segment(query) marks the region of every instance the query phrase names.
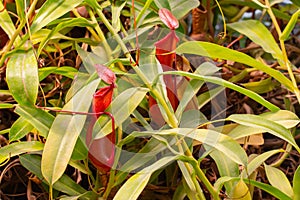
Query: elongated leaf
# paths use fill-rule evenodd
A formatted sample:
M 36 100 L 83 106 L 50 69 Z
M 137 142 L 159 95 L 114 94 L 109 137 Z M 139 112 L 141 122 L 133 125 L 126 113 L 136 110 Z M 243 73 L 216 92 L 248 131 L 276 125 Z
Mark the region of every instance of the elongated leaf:
M 274 82 L 270 76 L 269 78 L 255 82 L 250 82 L 242 84 L 244 87 L 259 94 L 265 93 L 269 92 L 273 90 L 280 85 L 278 82 Z
M 93 27 L 94 25 L 86 19 L 84 18 L 73 18 L 75 19 L 70 19 L 62 20 L 62 22 L 55 26 L 55 28 L 51 30 L 47 36 L 42 40 L 39 46 L 37 53 L 37 55 L 41 55 L 40 54 L 42 50 L 50 39 L 57 33 L 63 29 L 70 27 L 72 27 L 72 28 L 77 26 L 80 27 Z
M 179 71 L 174 71 L 170 72 L 165 72 L 160 74 L 160 75 L 167 74 L 174 74 L 188 77 L 194 79 L 202 80 L 219 85 L 221 85 L 237 91 L 253 99 L 266 107 L 272 111 L 278 111 L 279 109 L 278 107 L 271 103 L 267 101 L 263 98 L 257 94 L 251 91 L 234 84 L 223 79 L 218 77 L 208 76 L 204 76 L 187 72 Z
M 31 33 L 33 33 L 39 30 L 43 27 L 47 25 L 52 21 L 56 19 L 57 19 L 65 14 L 70 11 L 77 6 L 83 1 L 81 0 L 66 1 L 60 0 L 61 1 L 53 0 L 47 0 L 39 10 L 34 19 L 30 28 L 31 29 Z
M 42 172 L 44 177 L 49 184 L 53 184 L 61 177 L 65 170 L 70 159 L 75 145 L 78 137 L 85 123 L 86 115 L 77 115 L 59 114 L 55 119 L 50 130 L 45 146 L 43 153 L 42 162 Z M 100 79 L 97 79 L 85 85 L 80 91 L 76 93 L 73 97 L 62 109 L 68 111 L 84 112 L 88 112 L 92 99 L 94 93 L 99 83 Z
M 215 150 L 211 152 L 210 155 L 214 160 L 216 163 L 221 177 L 227 176 L 234 177 L 238 177 L 239 175 L 239 168 L 238 164 L 234 163 L 231 159 L 228 159 L 226 155 L 222 152 L 217 150 Z M 236 183 L 237 182 L 232 181 L 228 182 L 225 183 L 226 192 L 229 194 L 232 192 Z
M 121 125 L 133 112 L 144 98 L 149 89 L 144 88 L 134 87 L 136 88 L 131 88 L 126 90 L 116 97 L 111 104 L 110 109 L 111 107 L 111 113 L 114 117 L 115 121 L 115 128 Z M 106 118 L 106 117 L 101 116 L 98 120 L 99 123 L 96 123 L 93 130 L 93 136 L 94 134 L 96 140 L 103 137 L 110 133 L 111 133 L 112 127 L 111 120 L 107 123 L 101 128 L 100 124 L 102 120 Z
M 143 190 L 144 188 L 147 184 L 153 172 L 165 166 L 171 162 L 176 160 L 178 156 L 169 156 L 161 159 L 152 165 L 142 170 L 134 175 L 126 181 L 124 185 L 120 188 L 116 195 L 115 194 L 114 200 L 129 200 L 127 199 L 133 200 L 137 199 L 140 194 Z
M 21 53 L 16 53 L 12 55 L 7 65 L 6 74 L 7 79 L 7 83 L 9 87 L 9 89 L 13 96 L 16 101 L 21 105 L 34 105 L 36 101 L 38 92 L 38 86 L 39 82 L 38 77 L 38 68 L 36 59 L 33 51 L 34 50 L 30 49 L 26 51 Z
M 273 69 L 266 65 L 262 63 L 243 53 L 220 46 L 212 43 L 204 42 L 190 41 L 192 42 L 186 42 L 179 46 L 176 50 L 177 53 L 183 53 L 192 54 L 210 57 L 213 58 L 217 58 L 224 59 L 237 62 L 248 65 L 264 72 L 268 74 L 287 87 L 289 90 L 294 91 L 294 88 L 290 80 L 281 73 L 280 71 Z
M 277 188 L 281 191 L 283 192 L 291 198 L 293 197 L 293 190 L 291 186 L 289 181 L 284 173 L 280 170 L 276 168 L 269 165 L 264 164 L 265 169 L 267 177 L 271 185 Z
M 229 24 L 227 26 L 245 35 L 249 38 L 255 43 L 259 45 L 267 52 L 272 54 L 274 58 L 281 60 L 283 60 L 283 55 L 280 49 L 270 31 L 260 22 L 256 20 L 244 20 L 242 21 Z
M 287 40 L 290 35 L 290 34 L 294 28 L 298 20 L 299 15 L 300 13 L 300 9 L 294 13 L 286 26 L 280 37 L 280 39 L 285 41 L 286 40 Z
M 158 135 L 171 136 L 178 135 L 196 140 L 220 151 L 224 153 L 228 158 L 232 160 L 236 163 L 246 166 L 248 161 L 247 160 L 247 156 L 245 152 L 237 142 L 231 138 L 225 135 L 215 131 L 206 129 L 179 128 L 164 130 L 157 131 L 153 131 L 133 132 L 130 137 L 141 137 L 145 136 Z
M 42 150 L 44 146 L 45 145 L 40 142 L 36 141 L 32 141 L 28 142 L 16 142 L 5 146 L 0 148 L 0 163 L 4 163 L 3 162 L 11 157 L 22 154 L 27 152 L 31 152 L 38 151 Z
M 46 67 L 40 68 L 38 72 L 39 74 L 39 81 L 43 80 L 44 79 L 49 75 L 52 73 L 55 74 L 59 74 L 65 76 L 69 78 L 74 79 L 75 76 L 78 72 L 78 70 L 73 67 L 65 66 L 61 67 Z
M 33 129 L 33 127 L 25 118 L 21 117 L 17 119 L 11 127 L 9 134 L 9 138 L 10 142 L 15 141 L 13 140 L 18 140 L 22 138 L 27 134 Z
M 247 168 L 242 171 L 241 176 L 243 178 L 247 178 L 249 176 L 260 166 L 269 158 L 274 155 L 281 152 L 285 152 L 282 150 L 270 150 L 272 151 L 268 151 L 260 155 L 259 155 L 252 160 L 250 162 L 247 166 Z
M 1 103 L 0 105 L 0 109 L 7 109 L 14 108 L 14 105 L 9 103 Z
M 68 176 L 64 174 L 53 186 L 53 188 L 69 195 L 80 195 L 86 192 L 86 190 L 80 186 L 80 185 L 75 182 Z M 20 156 L 20 161 L 23 166 L 28 170 L 34 174 L 41 180 L 43 180 L 43 182 L 46 182 L 43 178 L 41 170 L 41 157 L 38 155 L 31 154 L 28 154 Z
M 283 126 L 282 125 L 270 120 L 263 118 L 264 117 L 248 114 L 232 114 L 234 115 L 230 115 L 227 119 L 243 125 L 252 127 L 262 129 L 266 132 L 268 132 L 288 142 L 295 147 L 298 152 L 300 152 L 300 150 L 289 130 L 287 129 Z
M 54 120 L 54 116 L 42 110 L 35 107 L 19 106 L 20 105 L 16 106 L 15 112 L 25 119 L 35 128 L 40 132 L 40 135 L 46 138 L 48 134 L 50 128 Z
M 295 113 L 285 110 L 280 110 L 276 112 L 267 112 L 260 115 L 258 115 L 264 118 L 277 123 L 283 126 L 287 129 L 293 128 L 294 127 L 299 123 L 299 119 L 297 115 Z M 231 130 L 227 135 L 235 139 L 236 139 L 256 134 L 265 132 L 265 130 L 261 128 L 247 126 L 245 125 L 237 125 L 236 127 Z
M 293 179 L 293 187 L 294 197 L 293 199 L 295 200 L 300 199 L 300 166 L 298 166 L 295 172 Z
M 18 18 L 19 16 L 21 20 L 25 20 L 26 19 L 25 10 L 26 10 L 25 6 L 25 2 L 21 0 L 17 0 L 15 1 L 16 5 L 16 7 Z
M 0 16 L 0 20 L 1 18 L 0 22 L 1 28 L 5 31 L 9 38 L 11 38 L 15 32 L 16 30 L 16 29 L 6 9 L 4 8 L 3 3 L 1 0 L 0 5 L 0 11 L 1 9 Z
M 126 1 L 122 2 L 123 1 L 114 1 L 112 4 L 112 8 L 111 6 L 112 12 L 112 25 L 116 31 L 117 32 L 119 32 L 121 28 L 121 24 L 120 17 L 121 12 L 124 7 L 126 3 Z

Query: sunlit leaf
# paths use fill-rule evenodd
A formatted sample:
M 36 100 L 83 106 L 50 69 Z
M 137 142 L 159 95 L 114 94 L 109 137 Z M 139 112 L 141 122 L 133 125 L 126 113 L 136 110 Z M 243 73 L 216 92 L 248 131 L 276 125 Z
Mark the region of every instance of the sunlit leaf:
M 139 137 L 155 135 L 170 136 L 178 135 L 196 140 L 207 145 L 211 148 L 214 148 L 224 153 L 228 158 L 232 160 L 236 163 L 246 166 L 248 161 L 247 156 L 245 152 L 237 142 L 231 138 L 225 135 L 215 131 L 206 129 L 179 128 L 174 128 L 176 129 L 170 129 L 157 131 L 153 131 L 133 132 L 130 137 Z
M 226 155 L 222 152 L 217 150 L 215 150 L 211 152 L 210 155 L 214 160 L 216 163 L 221 177 L 226 176 L 234 177 L 238 177 L 239 175 L 239 168 L 238 164 L 237 164 L 230 159 L 228 159 Z M 237 182 L 231 181 L 229 183 L 229 181 L 224 184 L 224 185 L 226 189 L 226 192 L 230 194 L 233 190 L 236 183 Z
M 39 30 L 43 27 L 47 25 L 52 21 L 62 16 L 80 4 L 83 0 L 64 1 L 60 0 L 61 1 L 51 0 L 47 0 L 38 11 L 38 13 L 36 14 L 30 27 L 31 33 L 33 33 Z
M 243 64 L 248 65 L 264 72 L 268 74 L 287 87 L 289 90 L 294 91 L 294 88 L 290 80 L 286 77 L 278 70 L 273 69 L 266 65 L 243 53 L 218 45 L 212 43 L 204 42 L 193 41 L 189 42 L 186 42 L 180 45 L 176 50 L 177 53 L 193 54 L 198 55 L 214 58 L 226 59 L 226 60 L 238 62 Z M 276 54 L 278 53 L 280 52 L 276 52 Z
M 86 115 L 75 115 L 62 113 L 57 116 L 54 121 L 49 132 L 43 153 L 42 160 L 42 172 L 44 177 L 49 184 L 53 184 L 61 177 L 65 170 L 70 159 L 79 135 L 85 123 Z M 75 94 L 72 98 L 62 109 L 66 111 L 87 112 L 90 107 L 93 95 L 99 83 L 100 79 L 97 79 L 85 85 L 80 91 Z
M 38 130 L 41 136 L 46 137 L 47 137 L 49 130 L 53 122 L 54 118 L 54 116 L 42 110 L 35 107 L 19 106 L 20 105 L 16 106 L 15 112 L 21 116 L 29 122 L 32 126 Z
M 147 167 L 135 174 L 126 181 L 118 191 L 114 198 L 114 200 L 129 200 L 127 199 L 133 200 L 137 199 L 147 184 L 152 174 L 152 173 L 166 165 L 173 161 L 177 160 L 177 156 L 169 156 L 163 158 L 159 160 L 155 163 L 154 164 Z
M 246 178 L 250 175 L 260 166 L 269 158 L 274 155 L 278 153 L 283 152 L 283 150 L 272 150 L 262 153 L 261 155 L 257 155 L 254 159 L 252 159 L 245 169 L 242 171 L 241 176 L 242 178 Z
M 1 9 L 0 15 L 0 19 L 1 19 L 0 23 L 1 27 L 5 32 L 8 36 L 10 38 L 12 37 L 16 30 L 16 29 L 12 20 L 9 15 L 7 11 L 8 10 L 4 8 L 3 3 L 1 0 L 0 5 L 0 11 Z
M 9 134 L 9 138 L 10 142 L 15 141 L 13 140 L 18 140 L 22 138 L 27 134 L 33 129 L 33 127 L 25 118 L 21 117 L 17 119 L 11 127 Z
M 246 200 L 250 200 L 252 199 L 251 196 L 249 189 L 246 184 L 242 179 L 240 179 L 235 186 L 230 196 L 229 197 L 233 199 Z
M 287 129 L 283 126 L 282 125 L 270 120 L 263 118 L 264 117 L 248 114 L 232 114 L 234 115 L 230 115 L 227 119 L 243 125 L 261 129 L 265 131 L 263 132 L 268 132 L 288 142 L 295 147 L 298 152 L 300 152 L 300 150 L 293 137 L 289 130 Z
M 275 197 L 275 198 L 285 200 L 292 200 L 291 198 L 284 193 L 278 189 L 268 184 L 264 183 L 249 179 L 243 179 L 245 183 L 250 184 L 260 189 L 261 189 Z M 217 188 L 220 190 L 223 184 L 228 181 L 238 181 L 242 179 L 239 177 L 220 177 L 215 184 L 215 188 Z
M 292 198 L 293 196 L 293 190 L 291 186 L 289 181 L 284 173 L 280 170 L 276 168 L 266 164 L 264 164 L 265 169 L 267 177 L 271 185 L 277 188 L 281 191 L 285 193 L 287 195 Z
M 124 7 L 126 3 L 126 1 L 122 2 L 123 1 L 113 1 L 111 8 L 112 16 L 112 25 L 116 31 L 116 32 L 120 31 L 121 27 L 121 22 L 120 18 L 121 12 Z
M 38 68 L 36 58 L 32 49 L 27 50 L 21 53 L 16 53 L 12 55 L 7 65 L 6 74 L 7 82 L 9 89 L 13 96 L 16 101 L 21 105 L 34 105 L 36 101 L 38 92 L 38 86 L 39 82 L 38 77 Z
M 294 174 L 293 181 L 293 187 L 294 197 L 292 197 L 296 200 L 296 199 L 300 199 L 300 166 L 298 166 Z
M 57 74 L 65 76 L 72 79 L 74 78 L 78 71 L 78 70 L 73 67 L 65 66 L 61 66 L 63 67 L 46 67 L 40 68 L 38 72 L 39 74 L 39 81 L 43 80 L 44 79 L 49 75 L 52 73 L 53 74 Z
M 283 60 L 283 55 L 279 47 L 271 33 L 261 22 L 254 20 L 244 20 L 242 21 L 229 24 L 227 26 L 239 32 L 244 35 L 245 35 L 255 43 L 259 45 L 267 52 L 272 54 L 274 58 L 281 60 Z
M 280 36 L 280 39 L 285 41 L 286 40 L 287 40 L 290 35 L 290 34 L 294 28 L 298 20 L 299 15 L 300 13 L 300 9 L 294 13 L 288 23 Z
M 278 111 L 279 109 L 278 107 L 271 103 L 267 101 L 256 93 L 241 87 L 223 79 L 218 77 L 208 76 L 204 76 L 192 73 L 180 71 L 171 71 L 169 72 L 165 72 L 160 74 L 160 75 L 167 74 L 174 74 L 189 77 L 189 78 L 201 80 L 219 85 L 235 90 L 251 98 L 260 103 L 272 111 Z
M 274 82 L 270 76 L 269 78 L 255 82 L 253 82 L 243 83 L 242 85 L 246 88 L 259 94 L 265 93 L 269 92 L 273 90 L 280 85 L 278 82 Z
M 0 163 L 2 163 L 6 160 L 10 158 L 24 153 L 29 152 L 39 151 L 43 149 L 44 145 L 43 143 L 36 141 L 28 141 L 24 142 L 15 142 L 0 148 Z

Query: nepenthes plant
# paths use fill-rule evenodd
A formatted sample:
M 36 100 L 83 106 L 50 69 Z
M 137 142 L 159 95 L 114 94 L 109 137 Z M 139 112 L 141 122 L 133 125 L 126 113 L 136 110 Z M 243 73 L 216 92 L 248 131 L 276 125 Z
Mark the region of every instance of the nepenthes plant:
M 18 162 L 40 181 L 49 199 L 139 199 L 156 198 L 157 193 L 176 199 L 249 199 L 253 197 L 254 186 L 280 199 L 295 199 L 299 193 L 299 167 L 295 173 L 293 187 L 282 172 L 276 168 L 292 151 L 297 155 L 300 150 L 294 136 L 299 117 L 288 109 L 284 110 L 262 96 L 262 87 L 256 88 L 251 84 L 235 84 L 254 71 L 260 71 L 277 83 L 263 90 L 270 91 L 279 85 L 298 97 L 299 92 L 292 68 L 283 47 L 297 20 L 300 11 L 295 12 L 284 31 L 278 30 L 280 45 L 276 43 L 272 35 L 263 24 L 256 20 L 229 23 L 231 29 L 242 33 L 261 46 L 289 76 L 281 71 L 271 67 L 261 59 L 255 59 L 244 53 L 231 49 L 242 37 L 225 46 L 206 41 L 195 41 L 188 37 L 187 24 L 188 16 L 192 9 L 226 8 L 228 2 L 190 0 L 162 1 L 155 0 L 121 1 L 100 1 L 92 0 L 58 1 L 50 0 L 43 2 L 34 0 L 29 3 L 21 1 L 14 2 L 16 19 L 10 15 L 9 4 L 0 3 L 1 27 L 9 39 L 1 52 L 0 69 L 5 75 L 7 90 L 0 90 L 13 98 L 10 103 L 1 103 L 1 108 L 12 109 L 18 117 L 11 127 L 1 132 L 8 135 L 7 144 L 0 149 L 0 162 L 5 165 L 19 155 Z M 226 94 L 229 90 L 245 96 L 267 111 L 262 114 L 238 114 L 226 115 L 227 105 Z M 247 145 L 260 145 L 266 132 L 286 143 L 285 149 L 280 148 L 267 151 L 259 155 L 247 151 Z M 266 1 L 264 5 L 260 1 L 244 2 L 251 8 L 265 9 L 275 24 L 275 16 L 271 7 L 277 3 Z M 227 81 L 221 75 L 222 67 L 233 68 L 229 63 L 239 63 L 246 67 L 234 70 L 237 74 Z M 257 178 L 258 170 L 263 167 L 270 184 L 260 182 Z M 280 154 L 279 161 L 271 164 L 266 162 L 270 157 Z M 283 188 L 274 181 L 280 177 L 287 186 Z M 158 193 L 155 188 L 163 189 Z M 222 42 L 223 38 L 215 42 Z

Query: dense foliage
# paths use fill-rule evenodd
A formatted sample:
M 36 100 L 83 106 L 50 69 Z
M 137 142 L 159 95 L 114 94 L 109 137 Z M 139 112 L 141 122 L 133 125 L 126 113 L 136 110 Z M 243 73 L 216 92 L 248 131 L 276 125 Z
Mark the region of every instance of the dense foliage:
M 0 199 L 9 199 L 148 199 L 300 199 L 300 158 L 298 118 L 300 97 L 299 85 L 299 20 L 300 6 L 298 1 L 270 0 L 169 0 L 104 1 L 88 0 L 58 1 L 52 0 L 36 0 L 26 1 L 17 0 L 0 2 L 0 86 L 0 132 L 1 136 L 0 161 Z

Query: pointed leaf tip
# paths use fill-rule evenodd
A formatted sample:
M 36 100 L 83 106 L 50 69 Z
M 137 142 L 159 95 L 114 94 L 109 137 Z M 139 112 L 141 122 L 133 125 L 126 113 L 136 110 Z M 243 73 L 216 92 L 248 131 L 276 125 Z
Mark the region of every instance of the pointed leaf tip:
M 169 28 L 173 30 L 179 27 L 179 23 L 175 16 L 167 9 L 165 8 L 161 8 L 163 9 L 160 9 L 158 13 L 160 18 L 165 25 Z

